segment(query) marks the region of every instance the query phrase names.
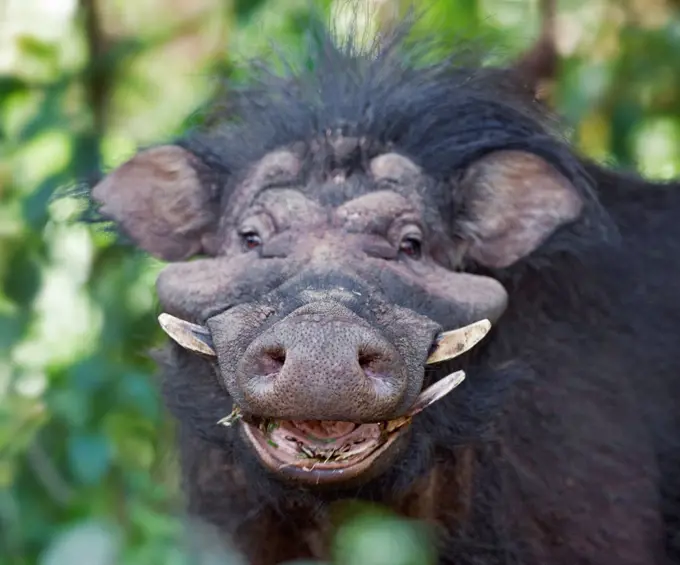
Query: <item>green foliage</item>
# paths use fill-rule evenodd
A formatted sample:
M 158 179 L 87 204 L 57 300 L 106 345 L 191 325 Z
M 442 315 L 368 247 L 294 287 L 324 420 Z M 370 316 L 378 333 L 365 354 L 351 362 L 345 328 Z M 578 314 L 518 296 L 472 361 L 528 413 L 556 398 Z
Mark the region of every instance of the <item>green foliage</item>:
M 153 281 L 161 265 L 144 255 L 113 245 L 107 234 L 73 222 L 79 209 L 76 201 L 51 199 L 56 189 L 71 186 L 121 162 L 139 146 L 169 138 L 192 121 L 192 111 L 206 102 L 216 85 L 211 74 L 217 69 L 236 71 L 244 55 L 268 54 L 273 41 L 298 54 L 303 48 L 302 31 L 312 9 L 332 17 L 341 33 L 346 19 L 345 1 L 271 0 L 150 0 L 124 1 L 24 0 L 7 4 L 0 41 L 0 549 L 0 565 L 60 565 L 78 562 L 85 554 L 90 565 L 171 565 L 187 563 L 177 518 L 180 505 L 172 423 L 162 409 L 153 366 L 146 353 L 161 343 Z M 638 164 L 645 173 L 662 179 L 680 175 L 680 27 L 677 3 L 660 0 L 640 13 L 639 2 L 563 0 L 560 5 L 562 69 L 551 98 L 572 128 L 574 140 L 587 155 L 628 167 Z M 536 1 L 432 0 L 416 31 L 424 38 L 435 30 L 447 32 L 451 39 L 443 48 L 453 48 L 461 38 L 481 37 L 492 61 L 514 56 L 528 47 L 539 31 Z M 432 545 L 420 526 L 366 508 L 347 517 L 338 527 L 332 560 L 339 565 L 427 565 L 433 562 Z M 408 1 L 386 1 L 360 32 L 370 34 L 406 8 Z M 202 563 L 238 563 L 237 556 L 207 555 Z

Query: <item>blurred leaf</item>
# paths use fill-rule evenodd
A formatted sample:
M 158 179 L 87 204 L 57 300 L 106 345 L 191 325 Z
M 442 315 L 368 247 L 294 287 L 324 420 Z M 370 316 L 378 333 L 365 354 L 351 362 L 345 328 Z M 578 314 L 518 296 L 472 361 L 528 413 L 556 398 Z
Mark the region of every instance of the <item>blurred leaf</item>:
M 426 565 L 436 563 L 436 556 L 433 549 L 432 539 L 422 526 L 399 518 L 367 514 L 357 518 L 342 526 L 337 533 L 333 545 L 334 565 Z
M 66 85 L 63 81 L 45 88 L 42 92 L 42 102 L 33 117 L 23 127 L 17 135 L 17 140 L 19 143 L 27 141 L 44 131 L 68 126 L 66 119 L 61 110 L 62 103 Z
M 248 18 L 254 14 L 260 7 L 266 3 L 266 0 L 235 0 L 234 5 L 234 10 L 236 15 L 240 20 L 244 20 Z
M 104 425 L 107 436 L 112 443 L 120 464 L 129 469 L 140 468 L 148 469 L 153 462 L 155 454 L 154 446 L 151 440 L 154 430 L 145 419 L 132 417 L 128 414 L 118 413 L 110 413 L 107 417 Z
M 86 522 L 77 525 L 56 537 L 40 560 L 40 565 L 73 565 L 84 562 L 88 565 L 116 565 L 121 543 L 118 533 L 110 526 L 96 522 Z
M 635 166 L 635 158 L 632 134 L 637 124 L 640 120 L 642 116 L 642 112 L 638 105 L 630 101 L 622 100 L 616 102 L 611 115 L 611 151 L 618 164 L 629 167 Z
M 68 437 L 68 454 L 70 466 L 72 474 L 84 484 L 91 485 L 100 481 L 109 468 L 112 454 L 110 444 L 107 438 L 101 435 L 76 433 Z
M 94 355 L 80 360 L 68 369 L 71 389 L 76 390 L 82 393 L 91 393 L 96 391 L 105 385 L 111 376 L 111 372 L 107 366 L 106 359 L 98 355 Z
M 120 378 L 118 385 L 118 400 L 125 405 L 136 408 L 140 414 L 152 421 L 156 420 L 160 414 L 159 395 L 158 391 L 152 385 L 147 375 L 137 372 L 126 372 Z
M 6 76 L 0 75 L 0 100 L 7 96 L 17 93 L 24 92 L 30 90 L 30 85 L 26 80 L 13 76 Z
M 133 524 L 142 529 L 151 537 L 167 537 L 171 539 L 176 537 L 179 531 L 180 526 L 174 518 L 164 513 L 154 511 L 145 505 L 137 503 L 132 503 L 130 510 L 131 520 Z
M 7 351 L 22 339 L 26 330 L 30 318 L 29 313 L 24 310 L 8 313 L 0 313 L 0 352 Z
M 41 404 L 37 403 L 32 399 L 26 399 L 17 395 L 11 395 L 13 406 L 3 408 L 0 412 L 0 454 L 9 458 L 23 453 L 33 441 L 40 428 L 47 421 L 48 417 Z M 6 471 L 12 470 L 14 467 L 8 467 Z
M 55 190 L 60 186 L 68 182 L 71 178 L 70 174 L 64 170 L 45 179 L 23 202 L 23 213 L 26 224 L 30 227 L 37 231 L 43 228 L 49 217 L 48 205 Z
M 31 250 L 27 250 L 19 245 L 15 245 L 8 259 L 10 267 L 2 283 L 4 292 L 8 298 L 25 308 L 28 307 L 40 288 L 41 280 L 41 266 L 39 260 Z
M 22 52 L 26 55 L 36 58 L 54 60 L 55 50 L 54 45 L 35 37 L 26 35 L 24 35 L 17 38 L 17 45 Z
M 54 415 L 63 419 L 71 428 L 76 429 L 82 428 L 89 422 L 91 415 L 91 409 L 88 394 L 76 388 L 65 388 L 51 391 L 49 395 L 49 405 Z

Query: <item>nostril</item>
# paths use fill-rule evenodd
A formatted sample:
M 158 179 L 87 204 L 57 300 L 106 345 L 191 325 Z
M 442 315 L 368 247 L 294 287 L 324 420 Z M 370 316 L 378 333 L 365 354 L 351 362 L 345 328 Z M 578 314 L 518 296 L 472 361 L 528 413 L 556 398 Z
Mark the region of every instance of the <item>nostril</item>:
M 261 353 L 258 365 L 259 373 L 265 375 L 275 374 L 280 372 L 286 360 L 286 350 L 279 346 L 265 348 Z
M 374 350 L 363 348 L 361 348 L 358 353 L 358 363 L 366 375 L 371 377 L 384 375 L 388 370 L 389 363 L 385 356 Z

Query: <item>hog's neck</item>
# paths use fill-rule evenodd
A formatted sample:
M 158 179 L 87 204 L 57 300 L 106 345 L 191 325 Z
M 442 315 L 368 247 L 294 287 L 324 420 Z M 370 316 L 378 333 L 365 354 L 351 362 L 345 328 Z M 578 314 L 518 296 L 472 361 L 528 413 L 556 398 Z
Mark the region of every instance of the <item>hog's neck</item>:
M 274 500 L 255 499 L 251 497 L 252 489 L 259 488 L 241 467 L 233 464 L 227 453 L 196 438 L 182 442 L 183 460 L 192 463 L 183 465 L 183 483 L 191 517 L 218 529 L 219 536 L 245 555 L 248 565 L 277 565 L 288 560 L 303 559 L 328 560 L 332 526 L 327 507 L 322 503 L 308 499 Z M 473 468 L 475 459 L 473 448 L 460 447 L 454 458 L 436 464 L 413 483 L 409 489 L 381 502 L 401 516 L 425 521 L 440 531 L 446 522 L 449 528 L 455 523 L 459 524 L 466 519 L 471 505 Z

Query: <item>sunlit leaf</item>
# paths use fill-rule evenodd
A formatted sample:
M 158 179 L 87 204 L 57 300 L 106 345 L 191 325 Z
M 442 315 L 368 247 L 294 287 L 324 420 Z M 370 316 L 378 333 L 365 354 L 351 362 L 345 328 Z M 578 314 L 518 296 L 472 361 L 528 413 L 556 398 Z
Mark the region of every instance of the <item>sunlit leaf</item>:
M 55 46 L 52 44 L 35 37 L 24 35 L 17 38 L 17 44 L 19 48 L 25 55 L 41 59 L 47 59 L 51 60 L 54 58 L 55 50 Z

